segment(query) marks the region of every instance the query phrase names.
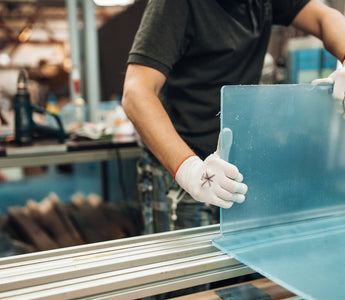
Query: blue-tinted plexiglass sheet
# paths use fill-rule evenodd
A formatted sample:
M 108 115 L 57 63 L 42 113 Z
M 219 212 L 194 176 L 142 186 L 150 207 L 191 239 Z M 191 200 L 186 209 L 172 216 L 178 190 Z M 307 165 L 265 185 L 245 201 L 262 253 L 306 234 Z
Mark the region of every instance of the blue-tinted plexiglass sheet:
M 230 154 L 221 152 L 222 158 L 236 165 L 244 176 L 244 181 L 248 186 L 246 201 L 241 204 L 234 204 L 230 210 L 221 209 L 221 226 L 222 238 L 213 241 L 216 246 L 264 275 L 307 299 L 345 299 L 345 120 L 337 110 L 332 95 L 332 84 L 320 85 L 280 85 L 224 86 L 221 95 L 221 128 L 230 127 L 233 132 L 233 142 Z

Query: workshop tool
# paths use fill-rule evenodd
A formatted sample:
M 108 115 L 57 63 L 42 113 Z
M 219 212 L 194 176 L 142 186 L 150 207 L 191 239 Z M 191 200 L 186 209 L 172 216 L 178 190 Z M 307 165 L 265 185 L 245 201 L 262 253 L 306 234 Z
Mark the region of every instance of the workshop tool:
M 56 137 L 61 143 L 64 142 L 65 135 L 62 123 L 59 116 L 55 114 L 49 112 L 44 108 L 33 105 L 30 102 L 30 95 L 28 91 L 27 84 L 27 76 L 26 72 L 23 68 L 19 74 L 17 84 L 17 92 L 14 98 L 15 126 L 15 141 L 17 144 L 24 145 L 31 144 L 34 138 L 47 137 Z M 33 112 L 50 115 L 54 118 L 56 122 L 58 127 L 54 128 L 35 123 L 33 119 Z

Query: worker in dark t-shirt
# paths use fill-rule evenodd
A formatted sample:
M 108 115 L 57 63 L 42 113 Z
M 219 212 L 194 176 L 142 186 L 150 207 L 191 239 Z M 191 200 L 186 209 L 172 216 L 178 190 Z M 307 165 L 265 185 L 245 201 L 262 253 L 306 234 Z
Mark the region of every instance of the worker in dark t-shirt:
M 219 131 L 220 90 L 223 85 L 240 84 L 258 84 L 269 40 L 272 25 L 292 25 L 321 39 L 326 49 L 343 63 L 345 55 L 345 39 L 340 37 L 345 36 L 345 19 L 342 14 L 317 0 L 270 0 L 150 0 L 147 6 L 140 26 L 129 54 L 122 104 L 128 116 L 135 126 L 145 146 L 144 156 L 151 161 L 142 164 L 141 174 L 151 173 L 145 179 L 160 183 L 154 188 L 144 185 L 144 201 L 149 202 L 150 195 L 154 198 L 151 207 L 147 205 L 145 213 L 147 222 L 151 222 L 153 212 L 163 225 L 151 231 L 164 231 L 170 228 L 169 222 L 161 220 L 169 215 L 165 198 L 169 188 L 167 176 L 161 168 L 159 161 L 184 191 L 183 195 L 177 191 L 173 197 L 173 209 L 178 198 L 176 228 L 198 226 L 212 222 L 213 217 L 205 219 L 201 212 L 212 212 L 209 204 L 225 208 L 231 207 L 234 202 L 244 202 L 247 186 L 242 182 L 243 176 L 235 166 L 220 159 L 216 150 Z M 223 133 L 224 138 L 231 140 L 231 131 Z

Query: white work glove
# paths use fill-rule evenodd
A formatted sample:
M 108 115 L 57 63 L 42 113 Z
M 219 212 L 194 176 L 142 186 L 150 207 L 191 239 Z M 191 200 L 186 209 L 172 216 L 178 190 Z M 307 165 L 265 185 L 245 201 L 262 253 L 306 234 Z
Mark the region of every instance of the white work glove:
M 328 78 L 316 79 L 312 81 L 312 84 L 326 83 L 330 83 L 334 84 L 333 89 L 333 97 L 336 101 L 336 107 L 339 112 L 343 113 L 344 111 L 343 101 L 345 96 L 345 61 L 341 64 L 338 60 L 337 69 L 331 74 L 330 74 Z
M 219 138 L 216 152 L 210 155 L 203 161 L 197 156 L 192 156 L 186 159 L 179 167 L 175 173 L 175 179 L 178 184 L 196 200 L 202 202 L 218 206 L 224 208 L 230 208 L 233 204 L 233 202 L 242 203 L 245 199 L 245 195 L 248 188 L 246 184 L 242 183 L 243 177 L 235 165 L 233 165 L 220 158 L 220 140 Z M 222 132 L 223 144 L 226 149 L 225 153 L 229 153 L 232 143 L 232 132 L 229 128 L 225 128 Z

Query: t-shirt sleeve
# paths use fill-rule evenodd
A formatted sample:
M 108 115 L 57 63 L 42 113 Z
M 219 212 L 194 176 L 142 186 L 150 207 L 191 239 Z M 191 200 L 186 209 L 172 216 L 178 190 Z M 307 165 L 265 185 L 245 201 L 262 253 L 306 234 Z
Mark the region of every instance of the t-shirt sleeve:
M 189 18 L 189 12 L 187 0 L 150 0 L 145 10 L 141 23 L 137 32 L 131 49 L 129 54 L 128 63 L 136 63 L 154 68 L 161 72 L 167 76 L 175 63 L 183 53 L 186 42 L 186 31 Z
M 293 20 L 300 11 L 309 1 L 310 0 L 272 0 L 273 16 L 273 24 L 286 26 L 290 25 Z

